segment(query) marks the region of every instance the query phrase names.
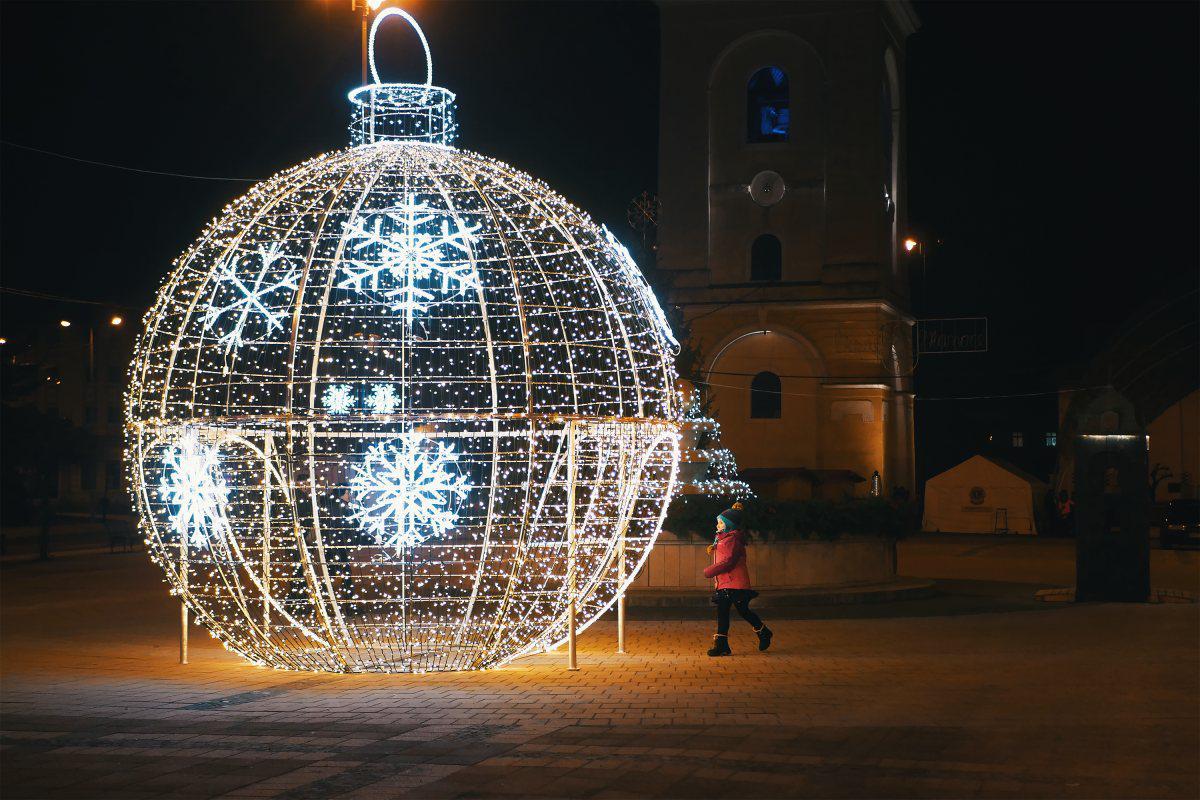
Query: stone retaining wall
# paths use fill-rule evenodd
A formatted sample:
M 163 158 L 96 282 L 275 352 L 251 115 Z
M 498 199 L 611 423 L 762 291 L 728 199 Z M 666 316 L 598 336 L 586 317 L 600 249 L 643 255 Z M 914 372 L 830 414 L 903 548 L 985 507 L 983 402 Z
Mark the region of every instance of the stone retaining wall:
M 747 549 L 751 581 L 755 589 L 808 588 L 888 582 L 894 579 L 896 572 L 896 554 L 894 541 L 882 538 L 846 538 L 833 541 L 750 542 Z M 631 586 L 631 590 L 653 590 L 704 589 L 712 586 L 712 581 L 703 577 L 702 570 L 712 562 L 705 549 L 708 542 L 680 539 L 664 531 Z

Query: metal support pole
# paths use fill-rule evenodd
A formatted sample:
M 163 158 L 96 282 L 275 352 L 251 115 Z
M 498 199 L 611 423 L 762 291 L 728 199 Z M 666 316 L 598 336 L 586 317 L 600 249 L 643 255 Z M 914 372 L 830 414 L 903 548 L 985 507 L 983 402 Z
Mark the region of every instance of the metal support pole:
M 575 599 L 573 595 L 569 602 L 568 641 L 568 671 L 578 671 L 577 654 L 576 629 L 576 606 Z
M 370 16 L 370 8 L 366 1 L 367 0 L 363 0 L 362 4 L 361 35 L 361 85 L 365 86 L 368 82 L 368 24 Z
M 188 588 L 189 567 L 188 562 L 188 536 L 186 530 L 180 536 L 180 600 L 181 604 L 180 617 L 181 622 L 180 637 L 180 665 L 188 665 L 188 632 L 189 614 L 186 599 Z
M 189 615 L 188 608 L 185 602 L 181 600 L 180 615 L 181 624 L 180 635 L 180 665 L 188 665 L 188 637 Z
M 623 588 L 617 602 L 617 635 L 618 643 L 617 651 L 620 655 L 625 653 L 625 619 L 626 601 L 625 592 Z M 620 587 L 624 587 L 626 574 L 626 540 L 627 524 L 623 523 L 620 528 L 620 538 L 618 544 L 618 579 L 616 584 Z M 618 478 L 619 484 L 626 479 L 626 442 L 622 442 L 618 470 Z
M 568 542 L 568 590 L 569 594 L 568 625 L 568 671 L 577 671 L 576 609 L 577 573 L 577 535 L 575 521 L 575 498 L 577 465 L 576 460 L 576 421 L 570 420 L 568 430 L 568 487 L 567 510 Z
M 625 632 L 626 598 L 623 592 L 618 599 L 617 615 L 618 637 L 618 654 L 626 654 L 625 643 Z
M 620 655 L 625 653 L 625 631 L 626 597 L 623 589 L 617 600 L 617 634 L 618 644 L 617 651 Z M 624 586 L 626 567 L 625 534 L 626 530 L 622 525 L 621 538 L 618 545 L 619 549 L 618 560 L 618 586 Z
M 271 562 L 271 462 L 273 447 L 273 437 L 268 433 L 264 440 L 263 509 L 262 581 L 264 594 L 263 599 L 263 627 L 265 635 L 270 639 Z

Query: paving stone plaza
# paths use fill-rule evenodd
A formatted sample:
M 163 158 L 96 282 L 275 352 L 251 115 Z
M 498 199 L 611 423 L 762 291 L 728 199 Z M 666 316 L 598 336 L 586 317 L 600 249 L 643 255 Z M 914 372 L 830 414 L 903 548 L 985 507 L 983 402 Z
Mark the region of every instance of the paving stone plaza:
M 143 553 L 70 552 L 46 564 L 9 561 L 3 571 L 2 793 L 5 798 L 227 797 L 232 798 L 755 797 L 1195 797 L 1199 792 L 1197 687 L 1200 607 L 1193 605 L 1044 604 L 1031 599 L 1036 589 L 1069 582 L 1069 542 L 1001 543 L 926 538 L 901 544 L 901 572 L 938 579 L 938 597 L 884 604 L 773 610 L 776 644 L 767 655 L 755 652 L 750 629 L 735 619 L 732 658 L 706 658 L 712 624 L 702 608 L 631 612 L 627 655 L 616 654 L 614 621 L 604 620 L 582 635 L 579 672 L 567 672 L 563 652 L 523 659 L 495 672 L 409 676 L 306 674 L 251 668 L 194 628 L 189 666 L 177 664 L 178 611 Z M 1196 553 L 1155 551 L 1155 585 L 1195 590 Z

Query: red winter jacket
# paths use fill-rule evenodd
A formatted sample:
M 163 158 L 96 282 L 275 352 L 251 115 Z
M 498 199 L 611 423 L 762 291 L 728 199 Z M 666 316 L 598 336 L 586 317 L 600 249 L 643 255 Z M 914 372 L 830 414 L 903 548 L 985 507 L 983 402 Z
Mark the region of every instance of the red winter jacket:
M 716 547 L 713 553 L 713 564 L 704 570 L 704 577 L 709 578 L 716 578 L 716 589 L 751 589 L 751 584 L 749 579 L 745 546 L 747 536 L 741 531 L 727 531 L 716 535 Z

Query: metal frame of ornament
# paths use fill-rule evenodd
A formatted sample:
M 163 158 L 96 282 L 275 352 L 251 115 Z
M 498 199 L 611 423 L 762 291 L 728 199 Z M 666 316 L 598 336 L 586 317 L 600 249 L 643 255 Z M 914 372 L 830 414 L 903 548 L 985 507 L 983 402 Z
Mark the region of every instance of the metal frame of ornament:
M 227 208 L 178 261 L 150 311 L 134 359 L 126 416 L 130 484 L 151 555 L 182 602 L 181 660 L 186 662 L 189 611 L 227 648 L 258 664 L 301 670 L 408 672 L 488 668 L 569 641 L 569 666 L 575 667 L 574 636 L 617 602 L 649 553 L 676 489 L 680 414 L 672 360 L 679 346 L 635 262 L 611 233 L 538 181 L 505 164 L 453 147 L 453 95 L 433 85 L 429 60 L 426 85 L 380 84 L 373 62 L 374 35 L 384 18 L 411 16 L 389 8 L 372 25 L 372 85 L 353 91 L 355 147 L 312 159 L 259 184 Z M 618 649 L 624 651 L 623 603 L 618 606 Z
M 422 553 L 464 546 L 439 543 L 402 549 L 394 555 L 369 545 L 345 543 L 344 530 L 324 528 L 314 483 L 290 479 L 284 454 L 300 440 L 385 441 L 396 437 L 396 431 L 319 430 L 311 421 L 243 420 L 238 424 L 139 424 L 139 458 L 154 462 L 153 451 L 171 446 L 187 432 L 223 452 L 226 469 L 244 478 L 232 480 L 227 534 L 200 546 L 189 537 L 173 536 L 164 520 L 169 506 L 155 497 L 151 480 L 142 481 L 139 505 L 150 524 L 148 541 L 154 560 L 163 566 L 172 588 L 230 650 L 257 664 L 300 670 L 413 672 L 496 667 L 523 655 L 555 649 L 592 624 L 619 599 L 648 556 L 667 506 L 657 504 L 657 518 L 645 518 L 644 485 L 649 483 L 673 496 L 678 456 L 678 429 L 672 424 L 647 419 L 571 419 L 555 416 L 538 419 L 527 431 L 489 432 L 494 442 L 523 440 L 530 449 L 553 453 L 547 481 L 538 489 L 521 538 L 528 559 L 538 547 L 554 550 L 544 586 L 565 585 L 569 603 L 534 641 L 482 662 L 471 636 L 472 607 L 489 604 L 518 609 L 519 598 L 510 584 L 499 597 L 480 594 L 477 577 L 471 596 L 456 598 L 467 609 L 452 625 L 458 628 L 451 647 L 433 647 L 419 634 L 444 625 L 415 618 L 393 597 L 351 595 L 342 588 L 347 576 L 332 570 L 348 568 L 358 581 L 387 577 L 418 580 Z M 433 441 L 450 442 L 478 438 L 478 431 L 445 429 L 460 426 L 463 420 L 446 419 L 420 426 Z M 241 613 L 222 617 L 211 610 L 214 597 L 238 606 Z M 562 529 L 566 535 L 555 541 L 534 542 L 533 530 Z M 311 475 L 321 470 L 315 447 L 303 457 Z M 459 529 L 490 526 L 494 520 L 476 518 Z M 653 535 L 628 535 L 647 523 L 652 524 Z M 253 619 L 255 624 L 243 630 L 229 620 Z M 388 613 L 405 611 L 397 626 Z M 207 571 L 208 580 L 196 581 L 197 569 Z

